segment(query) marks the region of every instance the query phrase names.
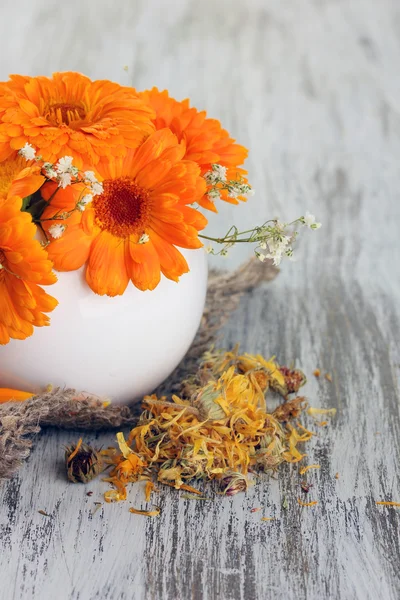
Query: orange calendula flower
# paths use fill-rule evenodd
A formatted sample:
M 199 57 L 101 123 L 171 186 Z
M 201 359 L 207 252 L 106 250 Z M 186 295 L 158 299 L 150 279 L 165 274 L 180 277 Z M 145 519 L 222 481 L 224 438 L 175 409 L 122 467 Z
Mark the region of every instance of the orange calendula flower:
M 45 177 L 40 172 L 40 167 L 35 164 L 28 166 L 25 158 L 18 156 L 17 157 L 8 159 L 0 163 L 0 198 L 4 198 L 13 196 L 17 196 L 24 198 L 32 194 L 38 190 L 45 181 Z
M 87 263 L 86 278 L 92 290 L 101 295 L 115 296 L 123 294 L 130 280 L 140 290 L 152 290 L 159 284 L 161 272 L 170 279 L 177 281 L 180 275 L 188 271 L 186 260 L 175 246 L 194 249 L 203 246 L 197 234 L 207 223 L 205 217 L 188 205 L 198 200 L 204 192 L 205 182 L 200 176 L 200 170 L 196 163 L 183 159 L 185 152 L 185 144 L 180 144 L 168 128 L 154 133 L 135 151 L 129 151 L 124 159 L 115 160 L 98 166 L 98 174 L 103 180 L 103 193 L 95 197 L 86 207 L 84 212 L 75 211 L 68 219 L 61 221 L 65 229 L 62 236 L 52 241 L 48 247 L 49 256 L 57 270 L 64 271 L 75 270 Z M 78 186 L 56 193 L 43 214 L 42 219 L 50 219 L 61 211 L 72 211 L 77 202 Z M 42 192 L 46 200 L 54 194 L 56 184 L 48 184 Z M 51 225 L 58 221 L 43 220 L 43 226 L 51 233 Z
M 28 213 L 20 212 L 22 201 L 18 196 L 0 200 L 0 344 L 7 344 L 11 338 L 18 339 L 24 339 L 32 335 L 34 326 L 44 326 L 49 324 L 49 317 L 43 313 L 52 311 L 58 302 L 46 293 L 40 286 L 54 283 L 56 278 L 52 271 L 52 264 L 48 258 L 47 253 L 35 238 L 36 228 Z
M 54 162 L 63 155 L 73 156 L 75 164 L 80 167 L 86 164 L 95 165 L 104 157 L 125 155 L 127 148 L 136 148 L 155 129 L 151 122 L 153 111 L 140 100 L 134 90 L 109 81 L 93 81 L 78 73 L 67 72 L 54 74 L 52 78 L 12 75 L 9 81 L 0 85 L 0 162 L 12 156 L 28 142 L 32 145 L 46 161 Z
M 177 137 L 179 141 L 184 140 L 186 145 L 186 151 L 185 158 L 197 162 L 201 168 L 202 176 L 211 169 L 211 165 L 216 164 L 226 167 L 226 176 L 227 180 L 242 178 L 244 182 L 248 181 L 244 178 L 246 171 L 239 167 L 244 163 L 248 153 L 246 148 L 236 143 L 222 127 L 218 120 L 207 118 L 205 111 L 199 111 L 195 108 L 190 107 L 188 99 L 180 102 L 170 97 L 167 90 L 160 92 L 156 87 L 154 89 L 138 93 L 140 97 L 155 110 L 156 116 L 154 123 L 157 129 L 170 128 Z M 198 203 L 205 208 L 217 212 L 213 200 L 205 193 Z M 238 204 L 238 199 L 245 200 L 244 196 L 231 197 L 226 190 L 221 192 L 221 198 L 229 203 Z

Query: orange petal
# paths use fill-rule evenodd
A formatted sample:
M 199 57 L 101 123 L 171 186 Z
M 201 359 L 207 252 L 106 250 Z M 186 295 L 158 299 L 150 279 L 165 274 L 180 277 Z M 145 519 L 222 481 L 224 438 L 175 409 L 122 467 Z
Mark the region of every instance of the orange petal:
M 158 254 L 151 240 L 144 244 L 138 244 L 134 243 L 130 240 L 126 247 L 126 262 L 129 276 L 135 286 L 142 291 L 155 289 L 160 281 L 161 276 L 160 267 L 160 262 Z
M 171 244 L 167 242 L 156 233 L 153 230 L 150 234 L 151 239 L 158 254 L 160 262 L 161 271 L 167 278 L 177 282 L 179 281 L 179 277 L 183 274 L 189 272 L 189 267 L 183 255 Z
M 49 257 L 53 261 L 55 269 L 59 271 L 72 271 L 78 269 L 83 266 L 88 259 L 91 246 L 93 241 L 93 237 L 85 233 L 80 224 L 74 225 L 67 224 L 67 228 L 62 237 L 51 242 L 47 248 Z
M 0 404 L 10 401 L 24 401 L 34 396 L 34 394 L 30 392 L 26 392 L 18 390 L 15 390 L 7 388 L 0 388 Z
M 123 294 L 128 284 L 129 280 L 126 266 L 125 265 L 125 246 L 126 242 L 122 239 L 115 237 L 107 231 L 102 231 L 94 240 L 91 248 L 88 267 L 86 273 L 86 280 L 93 291 L 100 295 L 114 296 Z

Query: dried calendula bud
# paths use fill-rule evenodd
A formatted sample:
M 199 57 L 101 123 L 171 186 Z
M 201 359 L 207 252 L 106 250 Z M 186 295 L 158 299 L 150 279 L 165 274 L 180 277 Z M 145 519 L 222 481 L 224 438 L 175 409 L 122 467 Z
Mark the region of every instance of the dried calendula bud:
M 291 394 L 292 393 L 297 393 L 300 388 L 305 384 L 307 380 L 305 374 L 301 370 L 297 369 L 291 369 L 287 367 L 279 367 L 280 371 L 284 377 L 287 390 L 287 393 Z
M 273 415 L 278 421 L 283 422 L 291 420 L 298 417 L 301 413 L 305 404 L 305 398 L 300 396 L 288 401 L 279 406 L 274 410 Z
M 222 407 L 215 401 L 221 397 L 221 391 L 215 389 L 215 385 L 210 383 L 201 390 L 193 404 L 198 409 L 201 420 L 209 420 L 214 421 L 224 419 L 226 415 Z
M 249 485 L 249 482 L 246 476 L 241 473 L 236 472 L 232 472 L 224 476 L 222 480 L 223 494 L 228 496 L 232 496 L 240 492 L 246 491 Z
M 80 482 L 87 483 L 99 475 L 104 470 L 104 463 L 99 451 L 86 444 L 83 443 L 81 438 L 76 445 L 67 446 L 65 450 L 65 458 L 67 474 L 69 481 L 76 483 Z

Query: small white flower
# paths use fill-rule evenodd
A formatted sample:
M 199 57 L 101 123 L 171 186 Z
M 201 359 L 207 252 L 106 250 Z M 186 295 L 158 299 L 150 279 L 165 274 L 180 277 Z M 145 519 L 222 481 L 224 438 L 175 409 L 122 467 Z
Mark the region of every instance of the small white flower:
M 88 204 L 93 200 L 93 195 L 91 194 L 87 194 L 83 196 L 80 201 L 80 204 L 82 204 L 86 206 Z
M 144 244 L 150 241 L 150 236 L 146 233 L 144 233 L 140 238 L 138 243 L 140 244 Z
M 261 253 L 256 251 L 255 253 L 258 259 L 262 262 L 263 262 L 266 260 L 267 256 Z
M 60 187 L 64 189 L 71 184 L 72 178 L 70 173 L 59 173 L 58 176 L 58 187 Z
M 34 159 L 36 155 L 36 151 L 32 145 L 28 143 L 26 143 L 23 148 L 20 149 L 18 153 L 27 160 L 32 160 Z
M 97 183 L 98 181 L 93 171 L 85 171 L 83 175 L 84 175 L 85 182 L 86 181 L 92 183 Z
M 49 232 L 51 236 L 55 239 L 57 239 L 61 238 L 66 228 L 65 225 L 59 224 L 53 224 L 53 225 L 49 227 Z
M 219 200 L 221 196 L 220 197 L 220 192 L 217 188 L 213 188 L 209 190 L 208 195 L 209 199 L 213 201 L 214 200 Z
M 220 252 L 220 255 L 224 257 L 227 257 L 228 255 L 228 250 L 227 248 L 223 248 Z
M 208 185 L 212 185 L 221 182 L 226 182 L 227 178 L 226 176 L 227 168 L 221 165 L 217 164 L 212 164 L 211 167 L 212 170 L 205 173 L 204 177 Z
M 243 194 L 246 198 L 250 198 L 250 197 L 254 196 L 255 192 L 256 191 L 252 188 L 248 189 L 250 190 L 244 192 Z
M 93 195 L 91 194 L 85 194 L 77 204 L 77 209 L 83 213 L 86 207 L 93 199 Z
M 56 170 L 58 174 L 70 173 L 72 168 L 73 157 L 69 156 L 65 156 L 65 157 L 60 158 L 57 164 L 56 165 Z
M 221 182 L 226 182 L 227 178 L 226 176 L 227 170 L 227 168 L 221 165 L 217 164 L 212 164 L 212 172 L 214 173 L 218 180 L 223 181 Z
M 241 190 L 238 188 L 240 187 L 232 186 L 229 190 L 228 197 L 234 199 L 236 199 L 240 194 L 241 196 Z
M 208 254 L 212 254 L 213 252 L 213 247 L 210 245 L 208 245 L 205 249 L 206 253 Z
M 92 183 L 90 187 L 92 195 L 94 196 L 101 195 L 103 192 L 103 184 L 99 182 L 94 182 L 96 183 Z
M 265 250 L 267 249 L 267 244 L 264 240 L 263 242 L 260 242 L 259 245 L 260 249 Z
M 54 168 L 53 164 L 49 162 L 45 162 L 43 165 L 43 168 L 45 172 L 46 177 L 49 179 L 53 179 L 57 177 L 57 173 L 55 169 Z
M 282 254 L 276 253 L 274 254 L 267 254 L 265 255 L 265 259 L 271 259 L 273 262 L 274 266 L 279 266 L 281 262 L 282 258 Z
M 317 229 L 321 227 L 321 223 L 316 222 L 315 217 L 315 216 L 311 214 L 307 211 L 304 217 L 303 216 L 304 225 L 310 228 L 311 229 Z
M 216 183 L 217 179 L 216 175 L 212 171 L 208 171 L 204 174 L 204 178 L 206 182 L 208 185 L 212 185 Z

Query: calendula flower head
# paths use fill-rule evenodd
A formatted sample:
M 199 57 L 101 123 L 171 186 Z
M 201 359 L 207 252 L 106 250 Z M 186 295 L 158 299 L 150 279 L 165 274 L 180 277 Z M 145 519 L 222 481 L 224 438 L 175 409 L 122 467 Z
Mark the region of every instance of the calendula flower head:
M 133 90 L 108 81 L 93 81 L 78 73 L 56 73 L 50 78 L 41 76 L 31 77 L 12 75 L 9 81 L 0 84 L 0 162 L 15 155 L 26 143 L 34 145 L 45 160 L 53 163 L 62 156 L 73 156 L 77 166 L 94 165 L 110 156 L 124 156 L 128 148 L 137 148 L 146 137 L 155 130 L 151 120 L 155 117 L 153 110 L 141 100 Z
M 56 278 L 52 271 L 52 264 L 49 260 L 46 252 L 35 238 L 36 229 L 29 214 L 21 212 L 22 200 L 18 197 L 10 197 L 0 201 L 0 263 L 2 267 L 0 271 L 0 344 L 7 344 L 11 338 L 22 340 L 32 335 L 35 326 L 44 326 L 49 324 L 49 318 L 45 313 L 51 312 L 57 306 L 57 300 L 45 293 L 41 286 L 54 283 Z
M 28 165 L 26 159 L 20 155 L 16 157 L 0 162 L 0 198 L 13 197 L 17 196 L 23 198 L 35 193 L 41 187 L 45 181 L 45 177 L 41 173 L 40 167 L 35 163 Z
M 245 178 L 246 172 L 241 166 L 247 157 L 247 149 L 235 142 L 217 120 L 208 118 L 205 111 L 199 111 L 189 105 L 189 99 L 181 102 L 169 97 L 168 91 L 160 91 L 156 88 L 138 94 L 146 103 L 153 108 L 156 114 L 154 124 L 158 130 L 168 126 L 177 137 L 179 141 L 184 140 L 186 147 L 185 158 L 196 162 L 200 167 L 202 175 L 214 173 L 212 177 L 219 177 L 224 180 L 236 180 L 241 179 L 243 183 L 247 183 Z M 198 202 L 202 207 L 217 212 L 214 200 L 219 198 L 233 204 L 238 204 L 240 200 L 246 200 L 245 196 L 241 194 L 234 198 L 228 194 L 227 190 L 223 189 L 219 197 L 211 195 L 206 190 Z M 209 185 L 216 185 L 210 181 Z
M 186 261 L 176 247 L 197 248 L 203 246 L 197 234 L 208 223 L 204 216 L 189 205 L 204 194 L 205 184 L 197 164 L 184 158 L 186 148 L 167 128 L 154 133 L 136 150 L 129 151 L 126 158 L 99 165 L 97 175 L 84 173 L 85 184 L 90 183 L 93 196 L 94 178 L 102 179 L 101 185 L 102 193 L 96 195 L 83 211 L 75 209 L 80 202 L 78 186 L 70 186 L 65 192 L 55 194 L 52 185 L 44 186 L 42 193 L 45 200 L 51 200 L 44 212 L 42 224 L 46 231 L 51 225 L 51 220 L 60 217 L 60 213 L 70 215 L 64 222 L 66 229 L 61 239 L 52 240 L 48 247 L 48 253 L 57 270 L 75 270 L 86 264 L 86 280 L 95 293 L 113 296 L 123 294 L 130 280 L 141 290 L 154 289 L 158 284 L 162 274 L 175 281 L 189 269 Z

